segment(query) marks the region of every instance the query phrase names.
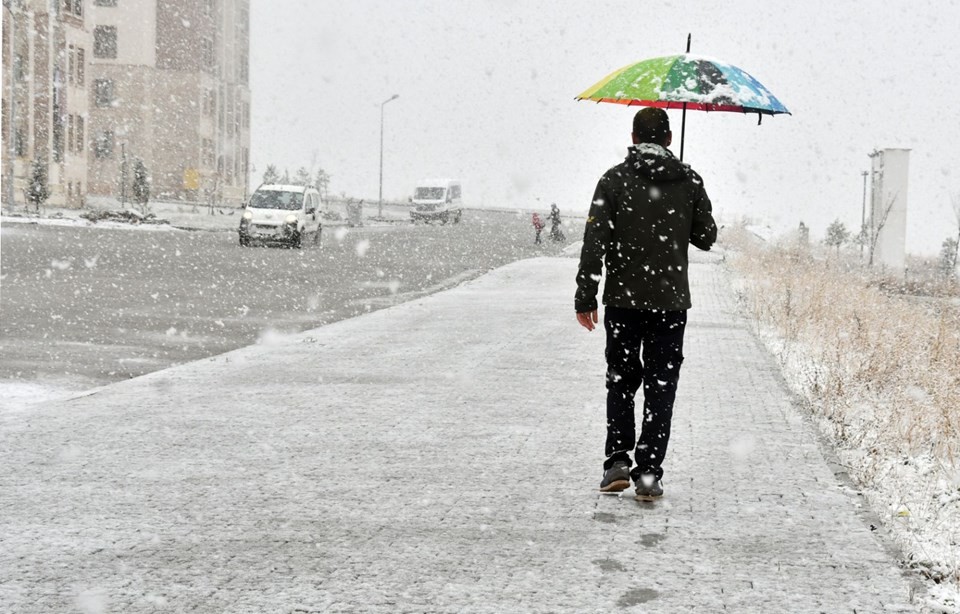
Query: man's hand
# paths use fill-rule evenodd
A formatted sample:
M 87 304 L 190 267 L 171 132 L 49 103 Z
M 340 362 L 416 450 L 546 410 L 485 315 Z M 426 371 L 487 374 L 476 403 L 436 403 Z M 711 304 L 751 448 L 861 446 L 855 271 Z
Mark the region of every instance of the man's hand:
M 578 323 L 589 331 L 595 330 L 598 319 L 598 312 L 596 309 L 589 312 L 577 313 L 577 319 Z

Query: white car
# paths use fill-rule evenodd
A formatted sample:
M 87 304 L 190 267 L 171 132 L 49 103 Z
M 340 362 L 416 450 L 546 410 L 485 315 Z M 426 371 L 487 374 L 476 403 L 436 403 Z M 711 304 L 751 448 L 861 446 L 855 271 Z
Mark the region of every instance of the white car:
M 241 217 L 239 231 L 239 241 L 241 246 L 246 246 L 253 242 L 270 243 L 283 243 L 299 248 L 307 236 L 312 234 L 314 243 L 319 243 L 322 230 L 321 209 L 322 201 L 319 193 L 314 187 L 291 185 L 261 185 L 252 195 Z
M 410 200 L 414 208 L 410 212 L 411 218 L 413 222 L 423 221 L 427 222 L 436 220 L 445 223 L 450 222 L 459 223 L 462 213 L 462 207 L 461 186 L 460 182 L 448 179 L 429 179 L 418 182 L 413 196 Z

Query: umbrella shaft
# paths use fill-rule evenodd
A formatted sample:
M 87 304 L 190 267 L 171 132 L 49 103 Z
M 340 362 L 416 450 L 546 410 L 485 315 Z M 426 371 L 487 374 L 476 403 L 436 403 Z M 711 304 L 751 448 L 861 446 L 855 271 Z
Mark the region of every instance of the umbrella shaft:
M 686 116 L 686 102 L 683 107 L 682 116 L 681 136 L 680 155 L 680 161 L 683 161 L 684 155 L 685 128 Z

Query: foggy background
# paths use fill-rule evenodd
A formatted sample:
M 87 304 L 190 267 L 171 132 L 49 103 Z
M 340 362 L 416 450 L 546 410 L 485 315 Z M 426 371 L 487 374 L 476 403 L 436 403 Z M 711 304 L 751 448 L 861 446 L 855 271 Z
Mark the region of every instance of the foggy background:
M 747 215 L 778 230 L 795 229 L 802 219 L 818 240 L 832 220 L 839 217 L 854 234 L 860 227 L 863 170 L 869 169 L 868 155 L 874 148 L 911 147 L 907 247 L 910 253 L 935 254 L 945 237 L 957 235 L 949 195 L 960 194 L 958 123 L 950 107 L 960 96 L 956 42 L 960 2 L 809 2 L 785 4 L 762 1 L 701 2 L 497 1 L 338 2 L 307 0 L 255 0 L 251 2 L 252 174 L 255 187 L 269 162 L 290 170 L 322 167 L 332 175 L 331 192 L 376 200 L 378 185 L 380 103 L 396 93 L 401 97 L 385 106 L 384 198 L 406 200 L 418 178 L 447 176 L 463 180 L 465 203 L 470 206 L 544 208 L 555 201 L 564 212 L 586 211 L 598 176 L 624 157 L 635 107 L 574 101 L 575 96 L 613 70 L 644 58 L 684 52 L 687 32 L 693 33 L 692 53 L 717 57 L 745 69 L 769 88 L 794 114 L 757 119 L 756 115 L 688 112 L 685 160 L 701 173 L 722 223 Z M 680 111 L 669 111 L 675 134 L 673 150 L 679 155 Z

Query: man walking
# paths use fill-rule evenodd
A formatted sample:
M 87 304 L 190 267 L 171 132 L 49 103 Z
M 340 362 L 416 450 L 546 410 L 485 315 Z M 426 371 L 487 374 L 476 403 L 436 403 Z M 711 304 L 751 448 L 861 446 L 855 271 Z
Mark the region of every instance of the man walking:
M 662 495 L 662 466 L 666 453 L 680 368 L 683 361 L 683 342 L 687 312 L 691 305 L 688 278 L 688 244 L 708 251 L 716 240 L 717 230 L 701 177 L 666 149 L 672 142 L 668 116 L 661 108 L 643 108 L 633 119 L 633 143 L 624 162 L 608 170 L 598 182 L 586 225 L 578 275 L 575 302 L 578 323 L 591 332 L 598 321 L 597 291 L 604 263 L 607 270 L 603 296 L 606 343 L 607 432 L 601 492 L 620 492 L 635 483 L 637 500 L 652 500 Z M 634 412 L 634 396 L 643 385 L 643 417 L 638 440 Z M 630 451 L 634 451 L 635 466 L 631 469 Z
M 554 242 L 561 242 L 565 240 L 565 236 L 562 230 L 562 223 L 559 209 L 555 203 L 551 203 L 551 211 L 548 218 L 551 222 L 550 237 Z

